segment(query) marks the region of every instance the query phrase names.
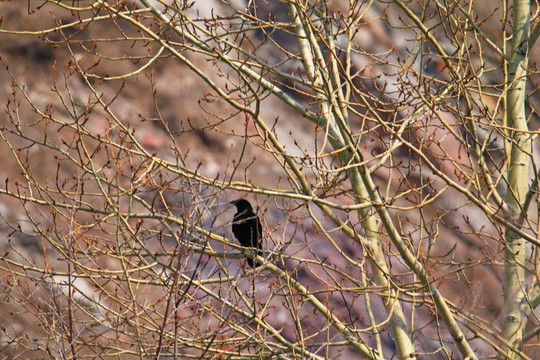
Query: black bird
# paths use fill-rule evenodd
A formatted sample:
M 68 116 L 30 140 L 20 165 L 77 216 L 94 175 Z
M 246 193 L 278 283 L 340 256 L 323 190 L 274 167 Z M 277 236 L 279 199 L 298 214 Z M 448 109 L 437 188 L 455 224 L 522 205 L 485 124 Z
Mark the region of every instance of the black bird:
M 262 247 L 262 229 L 260 221 L 256 214 L 255 214 L 251 205 L 246 199 L 239 199 L 231 202 L 237 207 L 237 212 L 234 216 L 232 226 L 232 232 L 241 245 L 252 249 L 257 248 L 257 255 L 263 256 Z M 246 258 L 248 263 L 252 267 L 254 267 L 254 260 L 250 258 Z

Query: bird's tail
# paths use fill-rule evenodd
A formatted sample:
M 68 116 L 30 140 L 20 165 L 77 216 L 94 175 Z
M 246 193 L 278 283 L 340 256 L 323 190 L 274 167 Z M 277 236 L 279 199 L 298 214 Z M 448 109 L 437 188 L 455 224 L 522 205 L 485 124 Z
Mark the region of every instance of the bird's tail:
M 247 260 L 248 264 L 252 267 L 256 267 L 255 266 L 254 262 L 255 263 L 254 259 L 250 258 L 247 258 Z M 263 256 L 263 252 L 261 248 L 258 248 L 257 251 L 257 255 L 262 257 Z

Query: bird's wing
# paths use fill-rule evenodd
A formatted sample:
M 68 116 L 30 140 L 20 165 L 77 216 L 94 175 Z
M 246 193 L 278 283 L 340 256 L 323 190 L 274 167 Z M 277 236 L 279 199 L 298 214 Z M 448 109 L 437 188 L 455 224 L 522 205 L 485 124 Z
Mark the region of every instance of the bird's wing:
M 261 239 L 262 237 L 262 228 L 261 223 L 259 217 L 256 217 L 256 225 L 258 234 L 258 238 Z

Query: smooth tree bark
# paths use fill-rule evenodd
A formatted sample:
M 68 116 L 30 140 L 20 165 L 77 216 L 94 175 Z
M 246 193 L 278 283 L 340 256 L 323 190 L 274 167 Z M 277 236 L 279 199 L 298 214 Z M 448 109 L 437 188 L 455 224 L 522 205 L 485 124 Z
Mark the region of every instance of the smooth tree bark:
M 527 84 L 530 24 L 530 1 L 518 1 L 513 2 L 513 17 L 512 38 L 507 69 L 508 88 L 507 88 L 505 116 L 508 134 L 510 153 L 507 172 L 508 186 L 506 197 L 506 203 L 508 207 L 508 218 L 514 223 L 517 228 L 521 229 L 528 210 L 525 204 L 526 195 L 530 189 L 529 166 L 531 161 L 532 143 L 525 108 Z M 525 261 L 530 244 L 511 228 L 505 230 L 504 238 L 505 244 L 503 321 L 501 335 L 504 340 L 501 344 L 503 351 L 498 358 L 515 359 L 521 358 L 514 350 L 522 350 L 524 331 L 527 320 L 522 306 L 529 301 L 526 297 L 527 289 L 525 278 Z

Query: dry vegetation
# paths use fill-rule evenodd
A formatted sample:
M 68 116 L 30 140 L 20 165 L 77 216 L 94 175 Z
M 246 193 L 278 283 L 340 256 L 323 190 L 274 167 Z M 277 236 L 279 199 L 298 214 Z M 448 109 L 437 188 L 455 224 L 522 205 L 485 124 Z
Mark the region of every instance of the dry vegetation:
M 113 358 L 304 359 L 411 358 L 440 359 L 502 357 L 538 359 L 540 286 L 537 177 L 538 81 L 537 4 L 531 4 L 531 33 L 522 34 L 530 46 L 515 47 L 519 22 L 513 4 L 489 2 L 255 1 L 174 1 L 13 1 L 0 4 L 1 95 L 0 136 L 0 356 L 4 358 Z M 230 225 L 235 210 L 227 203 L 242 196 L 252 202 L 264 223 L 264 265 L 251 270 L 244 257 L 254 255 L 234 242 Z

